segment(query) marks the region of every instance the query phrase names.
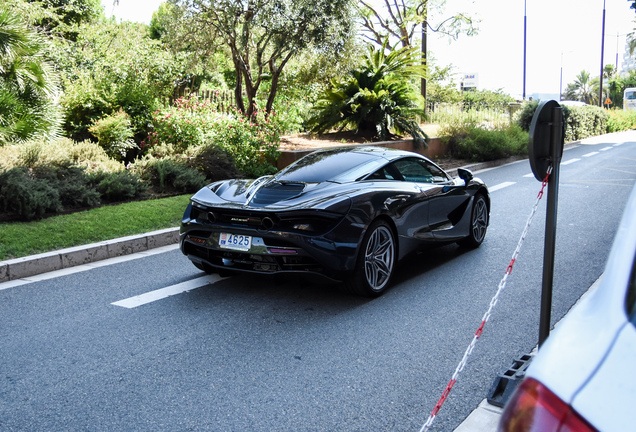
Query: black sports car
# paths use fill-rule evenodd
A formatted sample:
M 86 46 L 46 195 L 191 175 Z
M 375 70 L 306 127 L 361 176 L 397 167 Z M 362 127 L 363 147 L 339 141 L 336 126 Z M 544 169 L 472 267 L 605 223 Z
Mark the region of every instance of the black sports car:
M 469 247 L 477 247 L 483 242 L 489 221 L 490 199 L 486 185 L 468 170 L 458 169 L 459 178 L 454 179 L 427 158 L 411 152 L 378 147 L 364 146 L 318 150 L 306 156 L 274 175 L 251 180 L 225 180 L 208 185 L 194 195 L 183 216 L 180 233 L 180 248 L 198 269 L 208 272 L 224 272 L 231 270 L 263 274 L 300 273 L 315 275 L 338 282 L 351 291 L 365 296 L 377 296 L 386 289 L 399 259 L 423 245 L 456 242 Z

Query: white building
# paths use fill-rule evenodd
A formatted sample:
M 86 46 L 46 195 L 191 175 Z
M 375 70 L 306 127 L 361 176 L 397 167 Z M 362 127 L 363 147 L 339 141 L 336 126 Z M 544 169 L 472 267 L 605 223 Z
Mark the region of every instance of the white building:
M 627 75 L 630 70 L 636 70 L 636 50 L 633 55 L 630 55 L 629 48 L 629 43 L 630 42 L 626 41 L 625 48 L 625 52 L 624 52 L 621 66 L 620 71 L 620 75 Z

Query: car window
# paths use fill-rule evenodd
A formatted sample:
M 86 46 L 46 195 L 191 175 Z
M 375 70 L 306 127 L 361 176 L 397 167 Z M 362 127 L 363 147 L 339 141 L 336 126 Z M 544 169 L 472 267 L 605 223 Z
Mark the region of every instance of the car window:
M 627 313 L 633 326 L 636 326 L 636 257 L 632 266 L 632 273 L 630 279 L 630 283 L 627 291 L 626 306 Z
M 421 183 L 433 183 L 444 182 L 449 180 L 448 176 L 438 167 L 421 159 L 413 158 L 406 158 L 394 162 L 393 165 L 396 169 L 406 181 Z
M 396 178 L 390 173 L 386 167 L 383 167 L 367 177 L 366 179 L 369 180 L 396 180 Z

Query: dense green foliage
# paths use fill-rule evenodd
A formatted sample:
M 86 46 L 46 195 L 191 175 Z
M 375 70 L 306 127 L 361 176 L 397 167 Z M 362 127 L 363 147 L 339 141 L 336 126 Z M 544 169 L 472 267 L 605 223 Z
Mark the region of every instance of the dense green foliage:
M 636 111 L 628 111 L 612 109 L 608 111 L 607 128 L 608 133 L 615 132 L 632 129 L 636 129 Z
M 37 137 L 49 137 L 57 131 L 59 115 L 53 101 L 58 88 L 51 64 L 44 58 L 45 43 L 38 33 L 27 27 L 15 14 L 7 4 L 0 4 L 0 146 L 12 142 L 23 141 Z
M 103 202 L 114 202 L 138 199 L 147 191 L 147 186 L 133 173 L 125 171 L 86 173 L 85 169 L 69 163 L 64 164 L 38 165 L 31 169 L 24 166 L 19 166 L 0 172 L 0 207 L 4 219 L 13 220 L 31 220 L 40 218 L 47 214 L 92 207 L 99 205 Z
M 607 133 L 609 116 L 608 111 L 600 107 L 587 105 L 589 106 L 562 106 L 565 126 L 565 134 L 564 138 L 566 142 L 570 142 Z M 533 116 L 539 104 L 539 101 L 531 101 L 524 104 L 515 116 L 515 121 L 524 131 L 529 131 Z
M 444 128 L 442 140 L 448 145 L 448 152 L 455 158 L 478 162 L 492 160 L 514 156 L 523 156 L 527 154 L 527 148 L 529 137 L 528 133 L 524 131 L 517 125 L 496 126 L 491 128 L 483 128 L 471 122 L 465 122 L 452 125 L 448 125 Z
M 607 133 L 607 123 L 608 117 L 607 110 L 596 106 L 576 106 L 564 108 L 564 121 L 566 125 L 565 130 L 565 141 L 570 142 L 580 140 L 588 137 L 601 135 Z
M 174 0 L 182 12 L 181 19 L 190 25 L 184 29 L 193 39 L 192 47 L 221 44 L 231 55 L 236 79 L 234 88 L 237 108 L 250 118 L 257 107 L 256 102 L 259 89 L 264 82 L 269 81 L 268 94 L 264 108 L 269 115 L 273 107 L 281 73 L 292 58 L 307 49 L 316 49 L 324 52 L 341 51 L 353 28 L 352 9 L 353 0 L 330 0 L 258 2 L 250 2 L 248 8 L 243 0 Z M 248 98 L 245 103 L 243 94 Z
M 157 190 L 161 193 L 180 193 L 193 192 L 198 190 L 209 183 L 205 175 L 196 169 L 170 159 L 164 159 L 160 160 L 155 160 L 145 165 L 141 177 L 152 185 Z
M 194 99 L 179 99 L 170 107 L 157 111 L 153 115 L 153 130 L 142 144 L 144 151 L 152 153 L 155 147 L 162 144 L 171 146 L 173 152 L 179 153 L 192 152 L 196 153 L 199 147 L 213 145 L 231 155 L 238 170 L 249 178 L 272 173 L 274 168 L 269 161 L 276 158 L 280 139 L 278 127 L 273 114 L 267 117 L 263 111 L 254 111 L 250 119 L 237 110 L 230 114 L 218 113 L 211 104 Z
M 64 128 L 70 137 L 80 140 L 90 138 L 89 127 L 102 118 L 123 110 L 130 118 L 132 131 L 137 142 L 145 138 L 153 112 L 160 108 L 161 101 L 172 94 L 174 83 L 181 74 L 180 69 L 186 67 L 179 64 L 178 58 L 163 49 L 160 42 L 150 39 L 145 25 L 126 22 L 119 24 L 111 22 L 103 22 L 98 25 L 90 25 L 82 26 L 76 42 L 66 41 L 59 44 L 53 54 L 62 73 L 64 93 L 60 101 L 65 113 Z
M 94 122 L 94 124 L 88 129 L 98 140 L 99 145 L 103 148 L 108 156 L 116 160 L 123 160 L 129 151 L 138 147 L 132 139 L 134 135 L 132 130 L 130 117 L 124 111 L 120 111 L 104 117 Z
M 423 116 L 421 96 L 410 80 L 421 77 L 424 73 L 417 59 L 417 50 L 407 48 L 393 51 L 387 54 L 384 48 L 376 49 L 370 47 L 363 65 L 350 71 L 349 75 L 342 79 L 332 81 L 332 85 L 314 105 L 315 115 L 309 119 L 308 124 L 312 132 L 321 133 L 336 128 L 342 129 L 349 127 L 359 134 L 384 140 L 389 139 L 395 133 L 410 133 L 418 144 L 425 144 L 425 134 L 418 124 L 417 116 Z

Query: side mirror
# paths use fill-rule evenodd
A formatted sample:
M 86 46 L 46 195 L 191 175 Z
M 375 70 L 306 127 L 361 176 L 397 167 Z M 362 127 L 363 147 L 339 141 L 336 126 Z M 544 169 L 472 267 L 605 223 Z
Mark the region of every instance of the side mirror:
M 458 174 L 459 178 L 463 179 L 467 185 L 473 178 L 473 174 L 470 170 L 462 168 L 458 168 Z

